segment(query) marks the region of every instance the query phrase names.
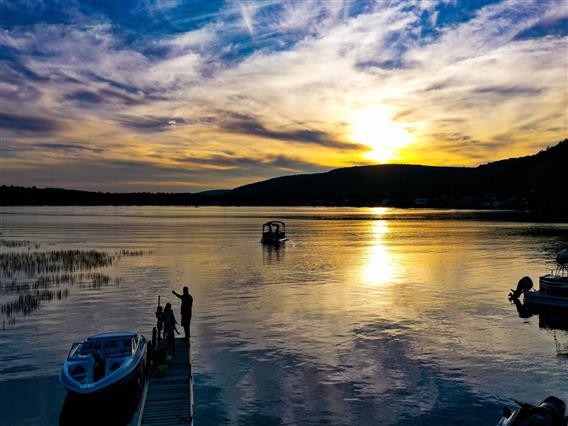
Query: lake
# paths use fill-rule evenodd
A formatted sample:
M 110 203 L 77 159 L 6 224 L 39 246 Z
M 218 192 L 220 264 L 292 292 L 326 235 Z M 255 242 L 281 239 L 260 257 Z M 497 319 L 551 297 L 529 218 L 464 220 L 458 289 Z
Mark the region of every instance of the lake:
M 90 335 L 109 330 L 130 330 L 150 336 L 158 297 L 172 302 L 179 318 L 179 305 L 170 291 L 188 285 L 194 298 L 192 341 L 196 425 L 373 424 L 396 425 L 412 424 L 431 425 L 449 424 L 496 425 L 503 405 L 512 405 L 512 398 L 535 403 L 552 394 L 568 399 L 568 331 L 547 327 L 543 317 L 520 318 L 506 296 L 524 274 L 535 280 L 551 269 L 557 252 L 568 246 L 568 225 L 510 220 L 510 213 L 377 208 L 127 207 L 12 207 L 0 209 L 2 254 L 94 249 L 114 256 L 113 264 L 78 273 L 76 278 L 63 279 L 27 311 L 11 304 L 12 314 L 0 314 L 0 425 L 57 425 L 66 394 L 57 377 L 71 344 Z M 289 241 L 280 249 L 259 244 L 262 222 L 279 218 L 286 222 Z M 0 302 L 8 307 L 31 281 L 39 286 L 34 276 L 6 278 L 6 269 L 0 291 Z

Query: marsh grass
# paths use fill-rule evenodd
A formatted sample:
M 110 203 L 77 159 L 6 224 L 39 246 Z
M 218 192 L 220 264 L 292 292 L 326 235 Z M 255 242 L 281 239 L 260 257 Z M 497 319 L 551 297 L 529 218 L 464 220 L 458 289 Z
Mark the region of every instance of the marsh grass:
M 77 250 L 56 250 L 58 251 L 40 252 L 6 253 L 0 254 L 0 269 L 6 277 L 16 276 L 22 274 L 28 277 L 35 276 L 39 274 L 53 274 L 65 272 L 73 272 L 111 266 L 116 259 L 116 256 L 111 254 L 94 250 L 85 251 Z
M 8 317 L 8 323 L 14 325 L 16 314 L 29 315 L 46 303 L 67 298 L 70 294 L 70 288 L 76 285 L 82 288 L 97 289 L 111 285 L 120 285 L 120 278 L 109 276 L 106 270 L 123 257 L 138 257 L 150 253 L 139 250 L 128 250 L 124 249 L 116 252 L 106 252 L 94 250 L 70 250 L 30 251 L 37 248 L 41 245 L 25 241 L 0 240 L 0 246 L 12 248 L 28 248 L 28 252 L 10 252 L 0 253 L 0 315 Z
M 16 248 L 25 247 L 29 249 L 39 249 L 41 246 L 41 244 L 25 240 L 12 240 L 0 239 L 0 247 Z
M 69 296 L 69 289 L 49 290 L 45 289 L 43 290 L 35 290 L 37 291 L 18 295 L 17 299 L 0 304 L 0 313 L 10 317 L 18 313 L 23 313 L 24 315 L 28 315 L 40 307 L 40 303 L 49 302 L 55 299 L 60 300 Z

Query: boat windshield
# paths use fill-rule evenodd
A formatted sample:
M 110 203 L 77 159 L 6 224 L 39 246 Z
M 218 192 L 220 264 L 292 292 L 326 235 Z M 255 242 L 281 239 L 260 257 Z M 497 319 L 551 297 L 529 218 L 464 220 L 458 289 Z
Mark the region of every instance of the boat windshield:
M 79 360 L 92 357 L 99 357 L 103 358 L 110 357 L 120 357 L 129 356 L 136 350 L 137 342 L 131 338 L 118 338 L 114 339 L 108 339 L 92 341 L 86 341 L 79 343 L 74 343 L 68 357 L 69 360 Z

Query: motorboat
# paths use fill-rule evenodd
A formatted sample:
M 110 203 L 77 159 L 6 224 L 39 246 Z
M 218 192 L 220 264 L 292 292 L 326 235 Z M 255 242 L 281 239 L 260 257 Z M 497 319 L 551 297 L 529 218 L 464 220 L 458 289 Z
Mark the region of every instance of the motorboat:
M 516 290 L 512 290 L 509 296 L 510 300 L 518 299 L 522 295 L 524 295 L 524 304 L 530 307 L 534 307 L 568 309 L 568 250 L 564 250 L 557 256 L 556 263 L 556 268 L 548 274 L 544 275 L 539 278 L 539 290 L 532 290 L 533 285 L 532 280 L 528 277 L 523 277 L 519 282 Z
M 552 271 L 548 274 L 544 275 L 539 278 L 539 291 L 529 291 L 525 293 L 525 303 L 528 305 L 543 306 L 559 308 L 568 308 L 568 250 L 564 250 L 557 256 L 556 263 L 556 269 Z
M 278 245 L 285 242 L 287 240 L 286 235 L 285 223 L 281 221 L 270 221 L 263 224 L 262 232 L 262 236 L 261 243 L 266 244 Z
M 503 415 L 497 426 L 526 426 L 531 425 L 554 426 L 565 426 L 567 420 L 565 416 L 566 407 L 564 402 L 555 396 L 549 396 L 537 406 L 521 402 L 516 401 L 519 406 L 514 412 L 508 407 L 503 407 Z
M 132 383 L 141 384 L 145 380 L 146 372 L 148 345 L 144 336 L 129 332 L 110 332 L 92 336 L 81 342 L 73 344 L 60 374 L 60 382 L 71 394 L 86 396 L 100 396 Z

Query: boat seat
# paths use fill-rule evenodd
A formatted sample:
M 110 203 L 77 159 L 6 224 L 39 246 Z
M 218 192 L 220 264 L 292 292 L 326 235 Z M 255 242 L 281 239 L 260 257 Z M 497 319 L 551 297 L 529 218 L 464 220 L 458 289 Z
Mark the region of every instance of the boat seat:
M 91 358 L 83 361 L 75 362 L 67 367 L 70 375 L 76 380 L 81 383 L 92 383 L 94 380 L 94 360 Z
M 121 367 L 125 360 L 125 358 L 123 357 L 110 357 L 105 359 L 105 376 L 111 373 L 117 369 Z

